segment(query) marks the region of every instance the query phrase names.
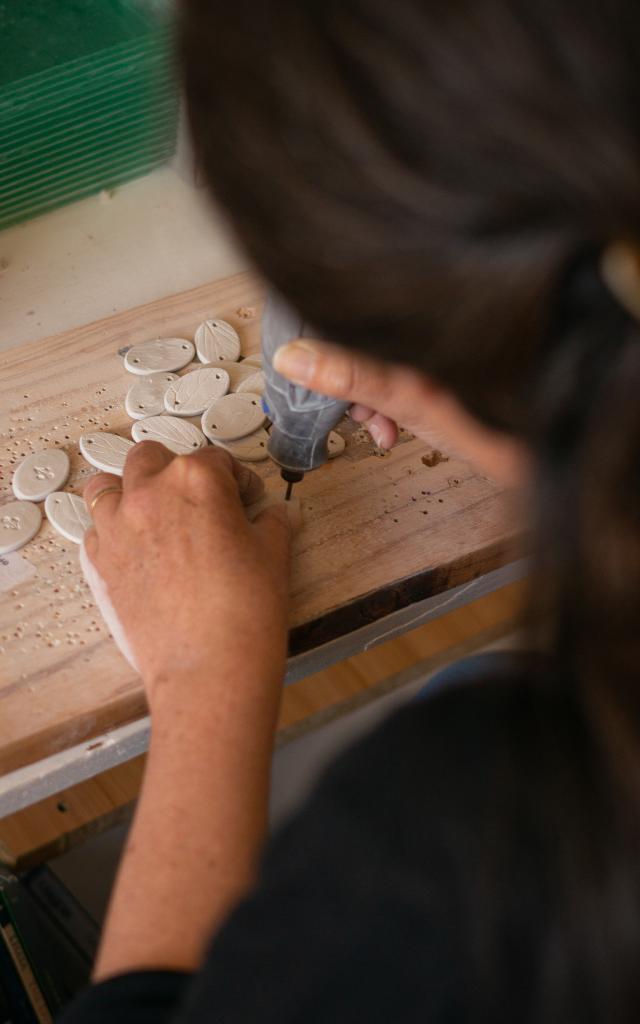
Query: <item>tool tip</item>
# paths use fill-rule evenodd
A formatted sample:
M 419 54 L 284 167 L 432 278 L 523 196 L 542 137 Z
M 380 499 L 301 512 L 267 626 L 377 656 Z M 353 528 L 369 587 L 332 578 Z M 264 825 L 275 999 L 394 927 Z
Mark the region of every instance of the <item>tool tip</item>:
M 285 467 L 281 469 L 281 477 L 287 484 L 285 496 L 285 501 L 289 501 L 291 497 L 293 484 L 299 482 L 303 479 L 304 475 L 303 471 L 293 470 Z

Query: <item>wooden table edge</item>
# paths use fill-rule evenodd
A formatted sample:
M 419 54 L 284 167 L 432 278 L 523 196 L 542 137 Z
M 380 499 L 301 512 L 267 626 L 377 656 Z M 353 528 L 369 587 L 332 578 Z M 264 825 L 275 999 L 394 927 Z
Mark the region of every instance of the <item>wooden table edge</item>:
M 296 657 L 310 652 L 426 599 L 444 594 L 454 588 L 478 579 L 513 562 L 521 552 L 521 540 L 515 536 L 504 541 L 488 545 L 477 553 L 478 557 L 465 557 L 397 581 L 382 590 L 372 592 L 347 605 L 339 607 L 313 621 L 294 628 L 290 635 L 290 657 Z M 114 730 L 138 721 L 148 713 L 142 687 L 127 693 L 103 709 L 105 718 L 96 714 L 88 716 L 84 710 L 68 720 L 73 737 L 73 745 L 59 743 L 59 729 L 48 728 L 32 733 L 27 747 L 22 737 L 19 744 L 6 743 L 0 758 L 0 775 L 5 775 L 62 752 L 69 747 L 89 742 L 105 733 L 106 729 Z M 108 714 L 108 727 L 105 719 Z

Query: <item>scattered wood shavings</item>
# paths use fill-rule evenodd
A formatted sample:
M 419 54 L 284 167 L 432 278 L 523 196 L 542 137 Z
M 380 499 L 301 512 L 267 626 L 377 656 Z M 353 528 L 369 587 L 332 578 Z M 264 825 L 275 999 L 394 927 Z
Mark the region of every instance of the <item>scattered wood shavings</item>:
M 365 428 L 361 428 L 354 432 L 353 437 L 357 444 L 363 443 L 372 444 L 372 440 L 370 434 Z
M 421 461 L 423 465 L 429 468 L 433 468 L 443 462 L 448 462 L 450 458 L 437 449 L 433 449 L 422 456 Z

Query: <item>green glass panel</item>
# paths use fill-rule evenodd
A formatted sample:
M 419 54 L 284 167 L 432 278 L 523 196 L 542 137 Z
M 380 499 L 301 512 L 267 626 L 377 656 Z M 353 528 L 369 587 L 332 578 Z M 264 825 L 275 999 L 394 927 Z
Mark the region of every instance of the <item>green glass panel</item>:
M 2 43 L 2 60 L 0 64 L 0 86 L 57 67 L 71 60 L 87 56 L 128 41 L 135 41 L 144 36 L 158 24 L 158 18 L 167 16 L 167 3 L 155 3 L 131 0 L 0 0 L 0 39 Z
M 40 215 L 65 204 L 95 195 L 97 190 L 94 181 L 78 182 L 64 191 L 49 194 L 39 200 L 14 208 L 0 209 L 0 229 L 6 228 L 32 217 Z M 105 175 L 100 183 L 100 189 L 110 189 L 148 173 L 166 161 L 172 153 L 172 147 L 165 145 L 152 153 L 146 155 L 136 164 L 126 164 L 105 170 Z

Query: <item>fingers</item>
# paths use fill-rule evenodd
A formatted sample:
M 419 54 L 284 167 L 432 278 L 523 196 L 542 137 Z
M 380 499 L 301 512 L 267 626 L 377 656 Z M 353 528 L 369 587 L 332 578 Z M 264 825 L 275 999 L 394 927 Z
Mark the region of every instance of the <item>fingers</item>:
M 292 532 L 298 527 L 300 518 L 298 503 L 287 503 L 279 501 L 263 508 L 253 519 L 252 524 L 260 539 L 264 551 L 274 560 L 274 564 L 282 568 L 283 578 L 287 577 L 290 553 L 290 545 Z M 293 504 L 298 505 L 297 509 L 286 507 Z
M 355 422 L 360 423 L 366 427 L 376 445 L 381 449 L 388 450 L 396 443 L 398 436 L 397 424 L 391 419 L 375 412 L 370 408 L 360 405 L 353 405 L 349 411 L 351 417 Z
M 302 525 L 302 513 L 299 499 L 293 497 L 288 501 L 283 501 L 281 496 L 269 493 L 247 507 L 246 514 L 247 519 L 253 523 L 259 522 L 262 515 L 265 511 L 272 508 L 279 510 L 278 514 L 287 518 L 291 532 L 296 533 Z
M 367 428 L 374 442 L 380 449 L 387 450 L 391 449 L 397 440 L 398 434 L 398 430 L 395 422 L 382 414 L 377 413 L 365 420 L 363 425 Z
M 97 530 L 102 528 L 114 517 L 122 498 L 122 482 L 119 477 L 112 474 L 98 473 L 90 478 L 85 486 L 83 494 L 90 515 Z
M 218 447 L 210 447 L 182 456 L 176 456 L 160 443 L 152 441 L 144 441 L 135 445 L 127 457 L 123 479 L 124 491 L 136 486 L 175 463 L 174 470 L 184 474 L 189 482 L 199 488 L 206 488 L 208 483 L 214 486 L 216 473 L 230 473 L 244 503 L 252 503 L 263 493 L 264 487 L 263 480 L 247 466 L 233 459 L 229 453 Z
M 256 500 L 263 493 L 264 485 L 262 480 L 248 467 L 238 462 L 226 451 L 220 447 L 213 446 L 192 453 L 173 457 L 165 471 L 167 475 L 167 486 L 183 495 L 187 500 L 207 503 L 214 502 L 219 506 L 223 504 L 231 510 L 238 505 L 238 498 L 246 505 Z
M 264 481 L 246 465 L 233 458 L 230 454 L 223 449 L 213 446 L 186 457 L 190 459 L 200 459 L 204 465 L 210 466 L 211 470 L 229 476 L 234 483 L 234 492 L 238 493 L 244 504 L 250 504 L 260 498 L 264 491 Z
M 388 392 L 387 378 L 388 374 L 387 367 L 382 362 L 352 352 L 340 346 L 306 338 L 294 341 L 278 349 L 275 355 L 273 365 L 276 370 L 296 383 L 325 394 L 378 409 L 380 397 Z
M 161 444 L 153 441 L 145 441 L 135 445 L 128 455 L 122 480 L 113 474 L 99 473 L 89 479 L 84 491 L 84 496 L 97 532 L 103 530 L 116 514 L 123 496 L 168 469 L 184 494 L 200 495 L 203 500 L 215 496 L 218 501 L 226 494 L 237 502 L 238 495 L 244 504 L 250 505 L 260 498 L 264 491 L 264 481 L 247 466 L 239 462 L 221 448 L 212 447 L 184 456 L 176 456 Z
M 246 505 L 250 505 L 261 497 L 264 492 L 264 480 L 259 476 L 246 465 L 234 459 L 230 455 L 231 463 L 231 468 L 236 481 L 242 502 Z
M 136 486 L 148 477 L 160 472 L 170 464 L 175 457 L 165 446 L 155 441 L 143 441 L 134 445 L 127 455 L 123 476 L 123 487 L 125 491 Z
M 356 422 L 360 423 L 364 422 L 372 417 L 374 413 L 374 409 L 358 404 L 353 404 L 348 411 L 351 418 Z
M 333 397 L 351 401 L 356 407 L 356 417 L 368 410 L 375 410 L 388 418 L 409 426 L 415 422 L 417 413 L 424 412 L 425 404 L 438 391 L 432 381 L 420 371 L 398 364 L 389 363 L 340 346 L 304 337 L 279 348 L 274 357 L 274 368 L 293 382 Z

